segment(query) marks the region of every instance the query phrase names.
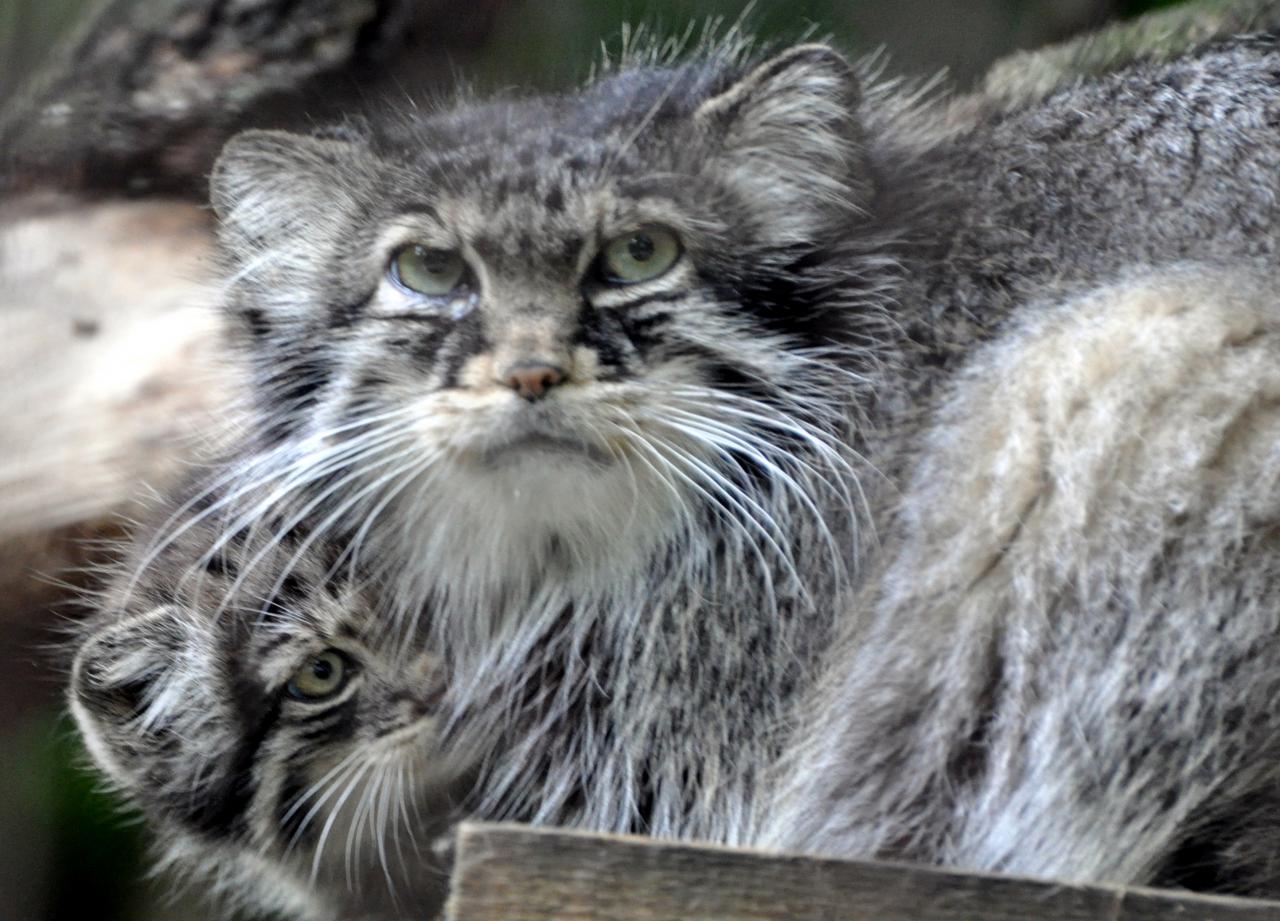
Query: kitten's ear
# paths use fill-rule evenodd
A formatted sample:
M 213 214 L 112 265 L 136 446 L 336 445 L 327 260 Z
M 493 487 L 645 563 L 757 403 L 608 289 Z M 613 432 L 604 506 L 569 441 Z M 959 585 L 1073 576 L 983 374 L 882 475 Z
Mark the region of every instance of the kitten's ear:
M 214 166 L 210 179 L 210 196 L 213 209 L 221 221 L 224 238 L 231 237 L 230 242 L 269 243 L 302 233 L 304 239 L 336 220 L 358 191 L 352 186 L 368 173 L 368 156 L 362 143 L 350 135 L 315 137 L 280 131 L 251 130 L 236 135 L 225 145 Z
M 174 606 L 161 606 L 143 615 L 108 624 L 86 637 L 75 658 L 69 695 L 71 709 L 92 756 L 105 772 L 124 786 L 140 767 L 139 756 L 156 744 L 165 727 L 164 696 L 171 689 L 186 657 L 182 654 L 191 640 L 190 629 Z
M 777 222 L 774 230 L 799 240 L 807 240 L 830 213 L 865 202 L 870 193 L 857 110 L 861 92 L 852 68 L 840 53 L 823 44 L 803 44 L 786 50 L 763 62 L 721 92 L 702 103 L 694 114 L 719 147 L 718 165 L 743 192 Z

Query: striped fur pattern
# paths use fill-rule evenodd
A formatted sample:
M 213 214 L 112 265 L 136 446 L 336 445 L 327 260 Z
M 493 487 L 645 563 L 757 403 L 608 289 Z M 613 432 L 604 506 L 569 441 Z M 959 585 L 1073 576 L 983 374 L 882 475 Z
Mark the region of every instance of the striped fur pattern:
M 824 46 L 799 46 L 767 62 L 739 62 L 732 48 L 684 64 L 621 69 L 575 95 L 492 101 L 317 138 L 253 132 L 230 142 L 213 175 L 213 193 L 233 280 L 229 300 L 260 382 L 262 458 L 283 459 L 293 519 L 326 508 L 311 538 L 343 533 L 350 567 L 381 583 L 381 615 L 412 633 L 423 626 L 461 688 L 449 724 L 452 743 L 487 766 L 474 806 L 481 814 L 745 842 L 758 821 L 749 804 L 787 704 L 830 624 L 861 514 L 851 400 L 882 324 L 881 287 L 891 265 L 862 241 L 829 245 L 830 232 L 867 205 L 853 116 L 857 85 L 846 61 Z M 467 265 L 468 293 L 444 307 L 410 295 L 386 273 L 390 257 L 412 242 L 459 253 Z M 601 273 L 602 252 L 610 240 L 653 225 L 675 234 L 682 253 L 668 271 L 635 285 L 612 284 Z M 521 399 L 505 382 L 505 369 L 534 361 L 560 369 L 565 380 L 542 400 Z M 705 701 L 709 737 L 687 728 L 682 700 Z M 324 452 L 337 458 L 321 479 L 297 473 Z

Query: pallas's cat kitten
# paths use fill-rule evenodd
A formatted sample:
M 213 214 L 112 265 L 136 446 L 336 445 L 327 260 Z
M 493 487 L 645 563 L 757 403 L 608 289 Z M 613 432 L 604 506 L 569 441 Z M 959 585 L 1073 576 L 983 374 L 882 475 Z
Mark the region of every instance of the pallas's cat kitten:
M 210 886 L 222 903 L 316 919 L 400 916 L 440 902 L 446 882 L 436 843 L 453 813 L 449 790 L 464 774 L 440 744 L 442 698 L 449 692 L 441 662 L 380 618 L 366 596 L 333 561 L 340 551 L 319 542 L 295 560 L 296 537 L 264 547 L 251 527 L 229 535 L 214 525 L 224 519 L 211 517 L 183 529 L 134 580 L 121 580 L 102 601 L 105 616 L 93 625 L 76 658 L 69 700 L 90 752 L 114 788 L 140 809 L 158 835 L 160 864 Z M 272 585 L 287 563 L 284 586 Z M 261 553 L 261 567 L 246 566 Z

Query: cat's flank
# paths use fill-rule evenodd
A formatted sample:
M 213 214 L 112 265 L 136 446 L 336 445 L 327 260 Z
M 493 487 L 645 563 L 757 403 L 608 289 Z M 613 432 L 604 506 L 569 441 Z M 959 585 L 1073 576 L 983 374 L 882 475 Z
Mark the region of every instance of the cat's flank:
M 262 396 L 251 460 L 230 469 L 224 495 L 261 491 L 259 531 L 298 549 L 244 561 L 270 604 L 312 547 L 330 544 L 379 624 L 444 662 L 443 747 L 470 770 L 464 810 L 472 815 L 1121 882 L 1189 881 L 1209 888 L 1266 891 L 1272 885 L 1279 728 L 1272 679 L 1280 671 L 1273 566 L 1274 299 L 1280 176 L 1280 46 L 1266 36 L 1221 42 L 1169 63 L 1141 63 L 978 123 L 961 124 L 864 79 L 829 47 L 805 44 L 762 59 L 726 51 L 611 71 L 579 93 L 467 103 L 439 113 L 383 113 L 320 137 L 256 131 L 231 141 L 211 178 L 230 278 L 228 303 Z
M 1058 879 L 1144 883 L 1274 897 L 1280 892 L 1280 416 L 1280 303 L 1273 269 L 1162 267 L 1026 313 L 975 355 L 938 400 L 877 567 L 811 700 L 780 775 L 785 779 L 762 842 L 774 847 L 849 855 L 881 855 Z

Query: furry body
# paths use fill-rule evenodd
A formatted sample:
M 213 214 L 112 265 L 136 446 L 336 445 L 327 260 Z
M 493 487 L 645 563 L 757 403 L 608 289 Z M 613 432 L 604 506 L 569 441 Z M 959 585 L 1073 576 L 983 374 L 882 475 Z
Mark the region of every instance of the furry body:
M 1271 37 L 1231 42 L 1166 65 L 1143 65 L 1054 97 L 941 146 L 959 195 L 940 248 L 907 265 L 903 322 L 913 325 L 905 385 L 876 387 L 881 394 L 913 393 L 902 416 L 890 409 L 886 456 L 902 463 L 898 492 L 881 503 L 883 544 L 789 757 L 765 843 L 830 853 L 891 856 L 1059 878 L 1179 884 L 1261 894 L 1277 892 L 1273 809 L 1280 725 L 1273 710 L 1280 662 L 1274 534 L 1276 457 L 1275 297 L 1277 96 L 1268 86 L 1279 60 Z
M 304 531 L 293 558 L 263 557 L 270 598 L 310 547 L 333 543 L 377 618 L 425 644 L 449 677 L 441 744 L 477 773 L 464 808 L 482 816 L 1122 881 L 1165 879 L 1180 852 L 1233 854 L 1217 887 L 1253 887 L 1259 855 L 1242 857 L 1238 805 L 1273 784 L 1275 632 L 1267 495 L 1273 325 L 1266 286 L 1280 241 L 1277 46 L 1270 37 L 1224 43 L 1168 64 L 1143 64 L 976 125 L 938 129 L 938 112 L 864 86 L 830 49 L 806 45 L 754 64 L 726 56 L 613 73 L 578 95 L 486 104 L 321 139 L 257 133 L 232 142 L 213 176 L 237 315 L 262 394 L 259 442 L 224 494 L 254 518 L 275 514 L 277 538 Z M 597 267 L 608 240 L 657 223 L 679 235 L 682 257 L 664 275 L 631 287 L 602 283 Z M 387 281 L 388 254 L 412 240 L 463 254 L 471 274 L 445 309 Z M 534 403 L 502 384 L 508 368 L 531 358 L 564 372 L 565 382 Z M 1125 833 L 1099 833 L 1081 806 L 1092 796 Z
M 1196 266 L 1132 278 L 1029 314 L 973 358 L 948 386 L 932 415 L 880 561 L 820 689 L 805 710 L 810 720 L 789 755 L 782 796 L 765 839 L 770 845 L 852 855 L 875 854 L 1052 878 L 1180 885 L 1264 895 L 1280 892 L 1274 819 L 1267 806 L 1277 781 L 1280 627 L 1275 528 L 1280 425 L 1277 300 L 1267 274 Z
M 232 142 L 213 176 L 232 282 L 228 299 L 257 377 L 262 426 L 219 482 L 143 537 L 102 604 L 76 672 L 112 680 L 75 683 L 73 701 L 98 758 L 153 818 L 190 841 L 191 818 L 154 795 L 154 780 L 111 770 L 115 747 L 164 760 L 173 746 L 198 763 L 223 743 L 148 731 L 151 699 L 182 708 L 163 688 L 166 648 L 145 643 L 158 599 L 145 586 L 196 583 L 225 547 L 238 553 L 237 573 L 219 590 L 304 619 L 334 573 L 358 590 L 359 614 L 440 663 L 450 690 L 438 701 L 440 745 L 452 766 L 440 788 L 473 815 L 744 843 L 759 833 L 766 772 L 781 751 L 788 716 L 839 611 L 859 514 L 848 393 L 862 378 L 829 335 L 846 320 L 851 350 L 881 321 L 873 295 L 884 261 L 865 258 L 867 291 L 834 291 L 840 279 L 803 259 L 809 236 L 839 220 L 861 189 L 844 181 L 852 75 L 828 48 L 801 48 L 780 67 L 720 58 L 683 67 L 626 69 L 579 96 L 492 103 L 332 138 L 250 134 Z M 466 253 L 470 293 L 443 306 L 411 295 L 386 277 L 387 254 L 415 239 Z M 657 223 L 679 231 L 682 257 L 663 276 L 632 286 L 613 285 L 594 268 L 605 240 Z M 389 881 L 377 900 L 346 891 L 371 916 L 429 915 L 439 894 Z M 224 802 L 224 839 L 258 861 L 269 886 L 287 836 L 237 834 L 239 803 Z M 527 401 L 504 382 L 505 366 L 529 359 L 555 364 L 566 378 L 545 400 Z M 211 635 L 262 628 L 230 617 L 220 601 L 182 597 L 175 607 Z M 117 668 L 94 639 L 98 631 L 128 630 L 138 654 Z M 114 685 L 130 684 L 139 707 L 94 706 Z M 326 874 L 314 883 L 322 903 L 343 881 Z M 831 317 L 792 316 L 802 298 Z M 682 176 L 703 174 L 694 197 Z
M 308 459 L 308 444 L 376 444 L 350 472 L 327 526 L 344 537 L 365 576 L 379 581 L 382 616 L 409 629 L 424 624 L 460 692 L 449 724 L 450 744 L 486 766 L 472 805 L 482 815 L 744 843 L 758 831 L 761 776 L 778 753 L 787 709 L 829 633 L 855 532 L 856 456 L 848 449 L 857 348 L 881 321 L 873 288 L 888 267 L 873 255 L 858 263 L 871 290 L 830 291 L 841 279 L 805 259 L 810 237 L 839 221 L 864 191 L 849 170 L 853 81 L 846 64 L 826 48 L 810 47 L 771 70 L 722 58 L 683 66 L 622 70 L 577 95 L 480 104 L 417 119 L 375 122 L 353 141 L 252 133 L 230 144 L 214 174 L 214 197 L 236 279 L 229 308 L 244 319 L 248 351 L 262 381 L 263 452 Z M 407 239 L 458 249 L 470 267 L 469 293 L 442 312 L 386 279 L 386 255 Z M 604 242 L 634 227 L 672 227 L 684 254 L 663 276 L 631 287 L 609 284 L 595 269 Z M 504 368 L 526 360 L 561 367 L 566 379 L 541 401 L 524 400 L 503 383 Z M 823 319 L 794 309 L 803 298 Z M 346 426 L 349 441 L 326 434 Z

